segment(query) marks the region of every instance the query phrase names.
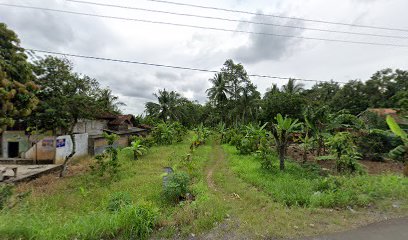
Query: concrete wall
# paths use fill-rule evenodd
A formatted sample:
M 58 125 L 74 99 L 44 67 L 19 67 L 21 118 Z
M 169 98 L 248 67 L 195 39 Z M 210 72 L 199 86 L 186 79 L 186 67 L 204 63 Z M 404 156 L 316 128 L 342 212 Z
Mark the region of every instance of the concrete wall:
M 95 155 L 102 154 L 108 145 L 108 144 L 105 138 L 101 136 L 97 137 L 95 137 L 89 138 L 89 154 L 91 155 Z M 129 136 L 127 135 L 120 135 L 119 138 L 120 136 L 119 140 L 116 141 L 113 146 L 118 147 L 124 147 L 129 146 Z
M 78 122 L 75 126 L 73 132 L 81 134 L 82 133 L 87 133 L 90 135 L 99 135 L 103 133 L 103 129 L 107 129 L 108 127 L 108 120 L 90 120 L 82 119 L 78 121 Z
M 62 164 L 64 161 L 66 156 L 68 156 L 73 150 L 73 144 L 70 136 L 68 135 L 63 135 L 65 136 L 60 136 L 56 138 L 56 147 L 55 164 Z M 80 157 L 88 155 L 88 136 L 87 132 L 82 134 L 75 134 L 76 154 L 72 157 Z
M 56 151 L 55 152 L 56 140 L 55 136 L 45 136 L 40 140 L 35 142 L 37 142 L 37 143 L 33 145 L 30 149 L 23 154 L 23 158 L 36 160 L 39 161 L 52 161 L 54 160 Z
M 19 142 L 19 151 L 20 155 L 24 152 L 28 150 L 30 146 L 29 140 L 24 131 L 4 131 L 2 135 L 2 157 L 4 158 L 8 158 L 8 142 Z

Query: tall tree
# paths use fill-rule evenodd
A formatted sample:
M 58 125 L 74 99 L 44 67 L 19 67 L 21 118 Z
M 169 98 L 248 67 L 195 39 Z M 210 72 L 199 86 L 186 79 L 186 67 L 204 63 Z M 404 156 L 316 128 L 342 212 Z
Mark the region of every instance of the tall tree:
M 230 90 L 229 91 L 231 95 L 231 99 L 235 101 L 237 101 L 238 100 L 243 87 L 246 83 L 250 82 L 248 75 L 243 65 L 239 63 L 240 64 L 235 64 L 233 60 L 232 59 L 228 59 L 224 64 L 222 70 L 221 68 L 221 72 L 226 80 L 228 84 Z
M 214 77 L 210 79 L 211 84 L 212 82 L 212 87 L 206 90 L 206 92 L 211 102 L 212 102 L 218 107 L 224 107 L 228 99 L 228 97 L 231 93 L 227 82 L 226 79 L 222 73 L 216 73 Z
M 33 81 L 34 77 L 31 64 L 27 60 L 27 56 L 23 48 L 20 47 L 20 41 L 16 33 L 9 29 L 7 27 L 4 23 L 0 23 L 0 104 L 0 134 L 8 127 L 13 126 L 17 119 L 21 119 L 22 117 L 26 117 L 31 114 L 32 110 L 36 107 L 38 100 L 35 95 L 38 88 Z
M 294 79 L 289 79 L 287 84 L 282 86 L 282 92 L 288 93 L 291 94 L 298 94 L 304 90 L 304 84 L 300 83 L 296 83 L 296 80 Z
M 150 102 L 146 103 L 146 110 L 150 111 L 155 112 L 156 117 L 166 122 L 169 121 L 178 121 L 181 117 L 182 113 L 179 108 L 182 103 L 185 99 L 178 93 L 174 91 L 168 91 L 165 89 L 159 91 L 153 95 L 157 98 L 158 104 Z

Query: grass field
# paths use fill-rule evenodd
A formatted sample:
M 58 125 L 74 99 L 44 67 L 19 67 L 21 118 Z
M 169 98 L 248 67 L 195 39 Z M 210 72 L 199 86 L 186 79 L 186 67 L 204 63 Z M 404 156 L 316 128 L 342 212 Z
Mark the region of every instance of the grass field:
M 288 237 L 318 234 L 324 232 L 340 230 L 378 220 L 385 215 L 391 217 L 408 214 L 408 179 L 394 175 L 342 177 L 323 178 L 314 170 L 304 168 L 294 163 L 288 163 L 288 169 L 283 173 L 277 170 L 266 172 L 260 169 L 260 164 L 254 156 L 239 155 L 234 147 L 210 142 L 196 149 L 188 159 L 189 141 L 167 146 L 156 146 L 150 149 L 148 154 L 134 161 L 130 152 L 121 152 L 119 156 L 121 166 L 119 177 L 115 179 L 101 178 L 91 173 L 88 166 L 92 159 L 85 159 L 73 164 L 67 177 L 60 179 L 53 175 L 48 175 L 34 181 L 16 186 L 15 194 L 28 193 L 26 197 L 11 209 L 6 209 L 0 212 L 0 239 L 129 239 L 129 231 L 134 233 L 139 230 L 153 238 L 185 238 L 193 234 L 203 238 L 212 239 L 225 237 L 234 238 L 245 236 L 249 238 Z M 170 167 L 177 171 L 187 172 L 191 178 L 190 192 L 195 196 L 194 201 L 184 201 L 179 204 L 172 204 L 164 200 L 162 195 L 164 167 Z M 129 194 L 132 207 L 116 212 L 107 211 L 109 199 L 118 192 Z M 145 218 L 134 218 L 139 213 L 147 209 L 154 220 L 154 228 L 145 227 Z

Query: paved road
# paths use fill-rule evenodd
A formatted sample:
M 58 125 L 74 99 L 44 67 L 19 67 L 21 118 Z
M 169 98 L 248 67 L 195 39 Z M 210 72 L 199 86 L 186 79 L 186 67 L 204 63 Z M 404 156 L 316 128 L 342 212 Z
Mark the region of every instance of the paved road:
M 344 232 L 342 232 L 321 236 L 306 238 L 304 240 L 408 240 L 408 218 L 399 218 L 375 223 L 356 229 Z

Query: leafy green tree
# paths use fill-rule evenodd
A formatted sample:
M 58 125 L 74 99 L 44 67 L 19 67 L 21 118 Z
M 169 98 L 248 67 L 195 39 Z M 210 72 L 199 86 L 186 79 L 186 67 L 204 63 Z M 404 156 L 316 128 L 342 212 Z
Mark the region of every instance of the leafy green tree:
M 225 61 L 225 62 L 222 69 L 221 68 L 221 73 L 226 80 L 228 85 L 229 89 L 230 96 L 232 100 L 237 101 L 239 99 L 242 89 L 243 86 L 250 81 L 247 73 L 242 64 L 235 64 L 233 60 L 229 59 Z
M 16 33 L 8 28 L 4 23 L 0 23 L 0 104 L 0 134 L 8 127 L 13 126 L 16 120 L 29 116 L 38 103 L 38 100 L 35 95 L 38 90 L 38 88 L 33 81 L 34 77 L 31 64 L 27 61 L 28 57 L 24 49 L 20 47 L 20 41 Z
M 293 94 L 283 93 L 279 93 L 271 94 L 265 96 L 262 101 L 262 118 L 264 122 L 270 121 L 268 119 L 273 119 L 276 115 L 280 113 L 280 114 L 285 115 L 292 118 L 302 118 L 302 111 L 304 103 L 305 102 L 304 97 L 298 94 Z
M 258 117 L 260 110 L 260 106 L 261 100 L 260 93 L 257 91 L 256 86 L 251 83 L 247 83 L 242 89 L 242 94 L 239 101 L 240 110 L 242 113 L 241 121 L 244 125 L 245 124 L 250 120 L 256 120 Z
M 73 65 L 69 60 L 52 56 L 48 56 L 39 60 L 34 63 L 34 70 L 37 77 L 35 81 L 38 86 L 42 89 L 36 95 L 41 100 L 36 110 L 27 120 L 30 127 L 40 130 L 51 130 L 55 133 L 59 132 L 69 134 L 73 143 L 73 150 L 65 159 L 60 176 L 64 176 L 69 160 L 76 154 L 76 145 L 73 130 L 79 119 L 93 119 L 101 114 L 115 110 L 115 98 L 110 91 L 101 89 L 97 81 L 89 77 L 78 74 L 73 71 Z
M 282 117 L 282 115 L 278 114 L 275 119 L 278 123 L 272 123 L 271 126 L 271 132 L 274 139 L 275 140 L 276 150 L 277 151 L 280 163 L 280 170 L 284 170 L 285 168 L 285 157 L 288 145 L 288 142 L 290 134 L 295 131 L 295 130 L 301 126 L 297 119 L 294 120 L 290 118 L 286 117 Z
M 370 105 L 367 95 L 365 92 L 365 86 L 363 82 L 354 80 L 355 81 L 350 81 L 346 84 L 334 95 L 330 106 L 335 113 L 341 110 L 348 110 L 351 114 L 356 115 L 367 109 Z
M 97 81 L 87 76 L 82 76 L 73 71 L 73 65 L 68 59 L 51 56 L 50 56 L 35 62 L 35 72 L 37 76 L 36 82 L 41 88 L 37 95 L 40 100 L 38 107 L 29 120 L 30 125 L 40 130 L 45 130 L 60 131 L 63 133 L 71 134 L 75 125 L 79 119 L 91 119 L 105 112 L 109 112 L 113 107 L 109 106 L 108 99 L 101 100 L 101 90 Z
M 314 85 L 311 89 L 304 90 L 302 93 L 306 98 L 308 103 L 308 105 L 313 106 L 319 106 L 317 107 L 330 105 L 333 98 L 340 89 L 340 87 L 338 83 L 331 81 L 330 82 L 318 83 Z

